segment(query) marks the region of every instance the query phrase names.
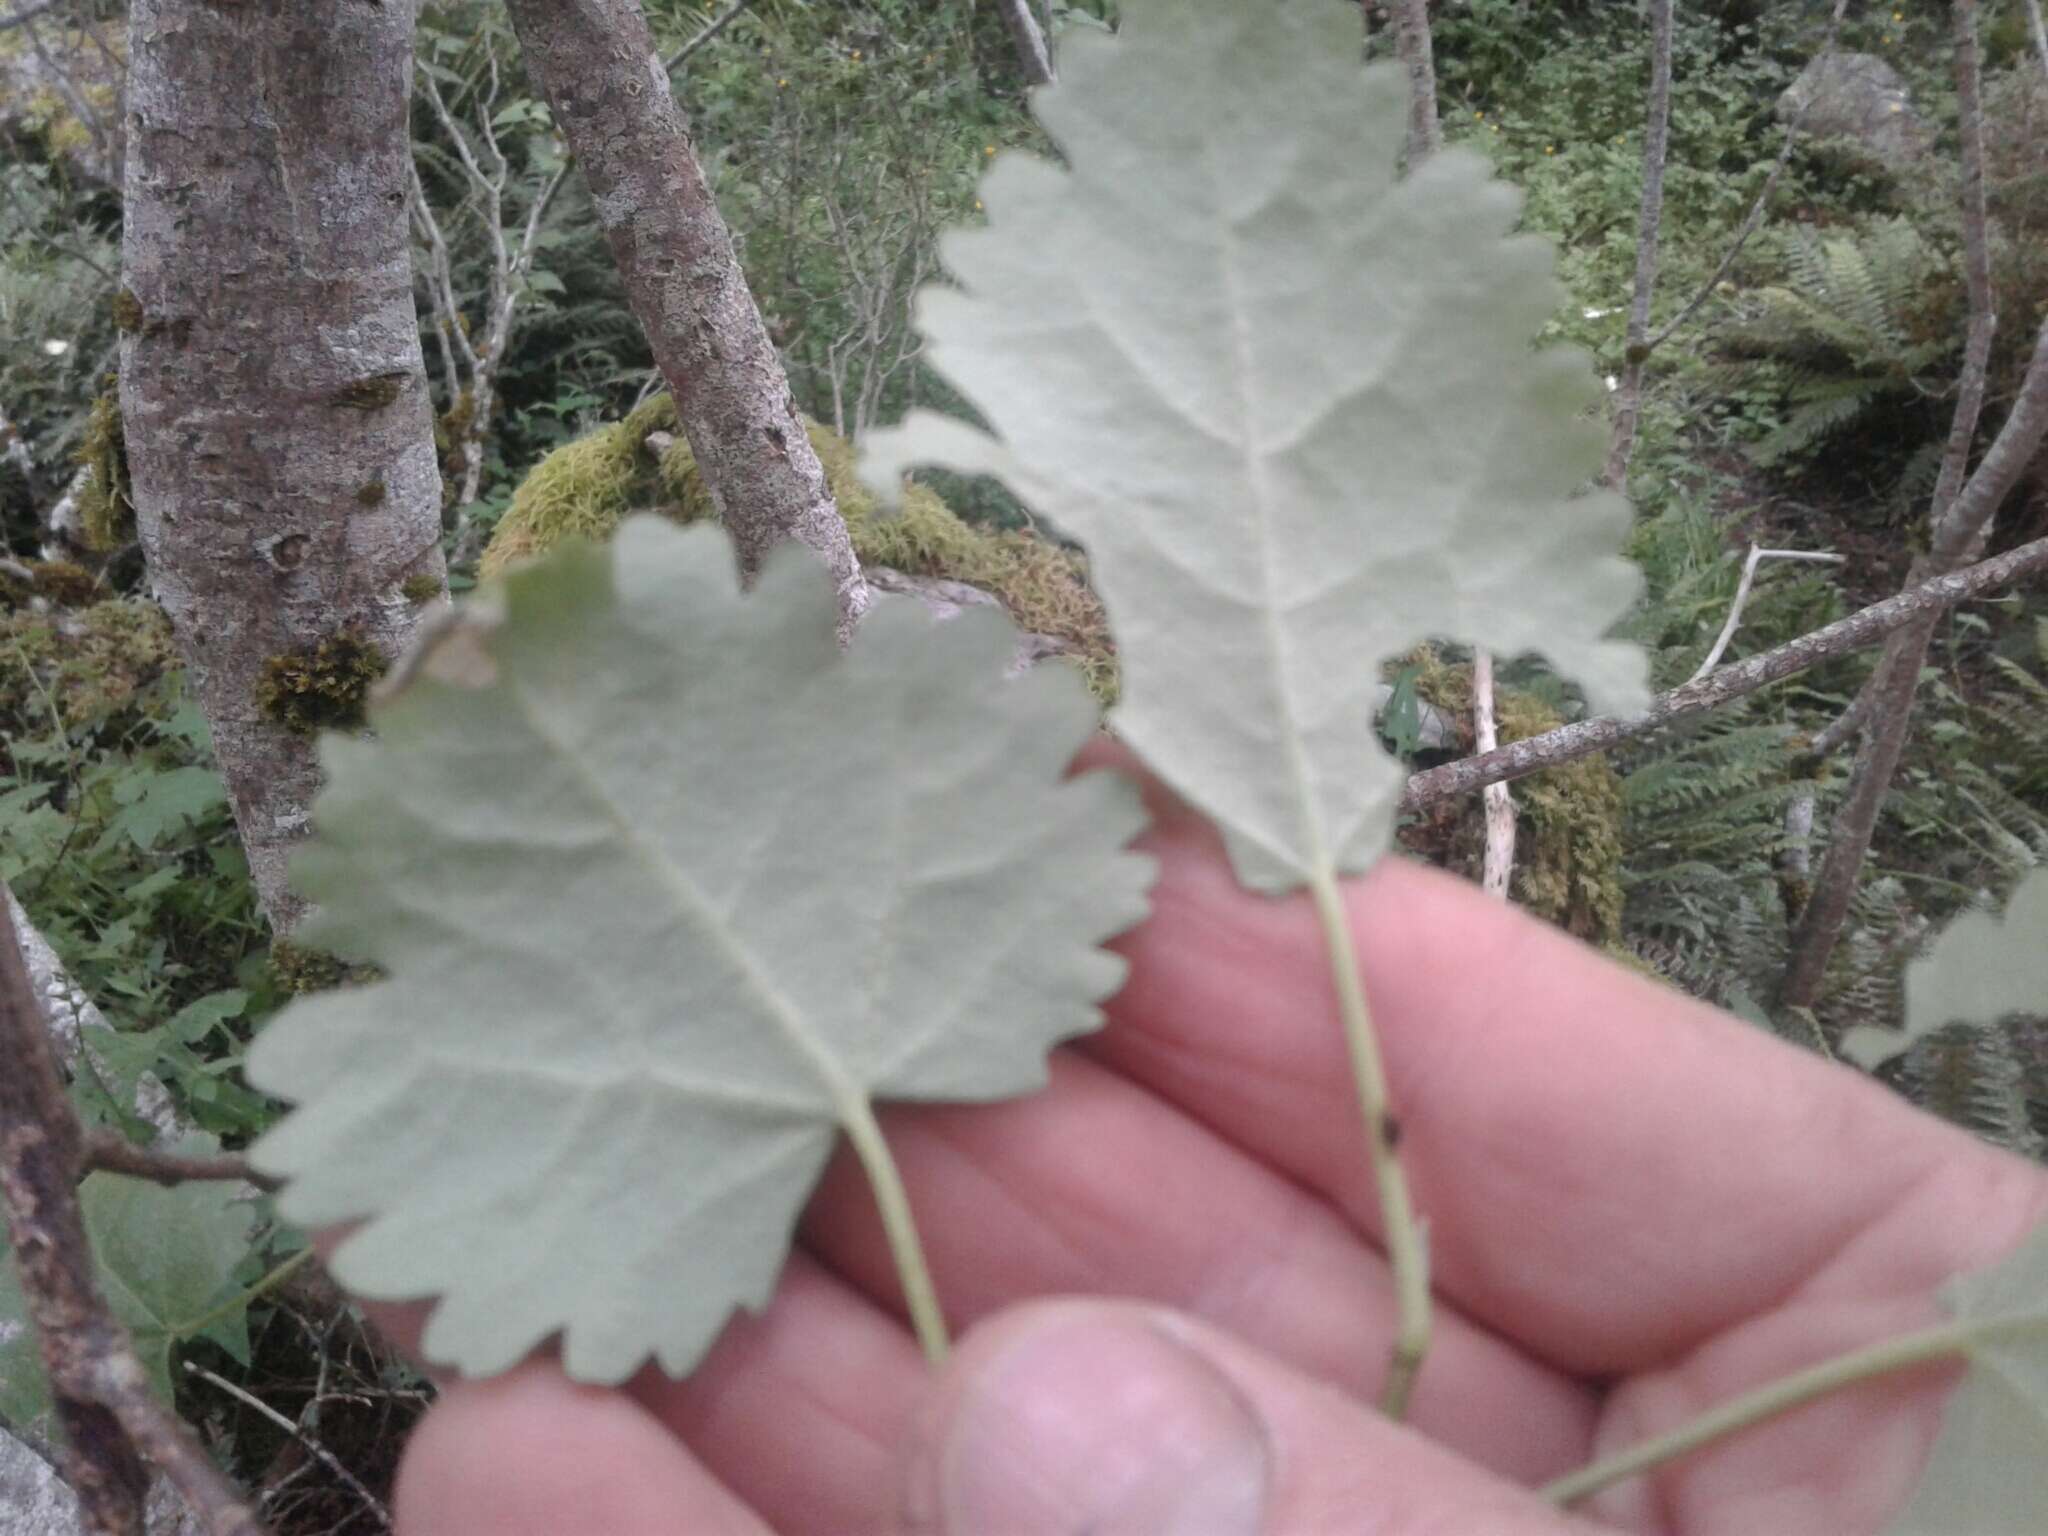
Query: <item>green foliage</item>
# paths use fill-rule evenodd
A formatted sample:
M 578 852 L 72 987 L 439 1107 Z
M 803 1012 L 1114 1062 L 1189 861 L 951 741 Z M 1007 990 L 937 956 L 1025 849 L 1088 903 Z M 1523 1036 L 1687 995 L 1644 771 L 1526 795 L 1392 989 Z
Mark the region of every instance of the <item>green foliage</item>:
M 1796 230 L 1780 237 L 1785 281 L 1746 293 L 1720 339 L 1727 352 L 1749 361 L 1735 377 L 1739 383 L 1760 375 L 1783 394 L 1785 419 L 1747 449 L 1754 461 L 1769 468 L 1809 464 L 1840 440 L 1849 437 L 1865 462 L 1919 449 L 1917 471 L 1901 476 L 1901 493 L 1910 501 L 1922 499 L 1932 485 L 1934 461 L 1952 404 L 1944 399 L 1960 344 L 1955 272 L 1915 227 L 1896 218 L 1841 236 Z
M 917 602 L 881 600 L 842 653 L 830 581 L 804 550 L 783 551 L 743 599 L 723 532 L 632 521 L 607 551 L 580 546 L 505 575 L 500 622 L 445 638 L 409 689 L 377 712 L 375 741 L 328 736 L 314 838 L 294 861 L 295 884 L 316 906 L 305 939 L 386 969 L 388 981 L 299 999 L 257 1042 L 251 1079 L 305 1104 L 256 1146 L 260 1166 L 291 1178 L 281 1208 L 307 1224 L 370 1216 L 335 1256 L 335 1273 L 365 1295 L 441 1295 L 423 1347 L 474 1375 L 504 1369 L 559 1329 L 566 1368 L 584 1380 L 621 1381 L 651 1353 L 672 1373 L 688 1372 L 736 1305 L 765 1305 L 799 1211 L 842 1127 L 869 1162 L 880 1153 L 868 1098 L 990 1100 L 1040 1086 L 1049 1044 L 1092 1027 L 1123 966 L 1094 946 L 1140 917 L 1150 861 L 1118 851 L 1143 822 L 1132 785 L 1111 775 L 1063 776 L 1097 714 L 1075 678 L 1045 667 L 1003 684 L 1016 632 L 984 609 L 935 630 Z M 847 815 L 847 785 L 858 785 L 863 814 Z
M 254 1213 L 247 1194 L 230 1183 L 199 1181 L 168 1189 L 121 1175 L 94 1172 L 80 1184 L 80 1203 L 95 1263 L 95 1282 L 128 1336 L 160 1400 L 171 1404 L 175 1392 L 170 1370 L 174 1349 L 209 1328 L 212 1336 L 247 1357 L 247 1339 L 241 1311 L 234 1304 L 237 1273 L 249 1255 Z M 56 1430 L 49 1418 L 51 1403 L 34 1330 L 26 1325 L 26 1304 L 14 1266 L 6 1260 L 4 1228 L 0 1228 L 0 1420 L 49 1438 Z M 202 1154 L 218 1150 L 211 1138 L 191 1136 L 173 1150 Z

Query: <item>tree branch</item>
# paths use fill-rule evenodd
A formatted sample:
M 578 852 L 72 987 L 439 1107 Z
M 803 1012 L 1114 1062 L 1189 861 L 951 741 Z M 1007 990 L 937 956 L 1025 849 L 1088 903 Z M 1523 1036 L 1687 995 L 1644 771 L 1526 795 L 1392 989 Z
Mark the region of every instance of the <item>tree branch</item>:
M 723 30 L 752 4 L 752 0 L 733 0 L 726 9 L 663 61 L 663 72 L 671 75 L 698 51 L 716 38 Z
M 242 1157 L 229 1154 L 213 1156 L 180 1154 L 135 1144 L 117 1132 L 100 1128 L 85 1134 L 82 1150 L 83 1171 L 102 1171 L 146 1179 L 167 1186 L 195 1180 L 239 1181 L 267 1189 L 277 1188 L 277 1182 L 253 1170 Z
M 109 1536 L 142 1536 L 147 1479 L 143 1457 L 163 1469 L 212 1536 L 263 1536 L 255 1516 L 173 1414 L 152 1396 L 145 1371 L 95 1285 L 93 1261 L 75 1188 L 84 1167 L 84 1139 L 64 1091 L 48 1029 L 32 987 L 7 893 L 0 887 L 0 1081 L 0 1204 L 4 1204 L 12 1251 L 66 1441 L 64 1476 L 79 1498 L 88 1531 Z
M 1810 93 L 1800 100 L 1787 124 L 1777 159 L 1750 207 L 1732 243 L 1713 272 L 1691 298 L 1654 335 L 1649 336 L 1642 347 L 1645 360 L 1659 348 L 1692 316 L 1720 285 L 1761 223 L 1776 185 L 1787 166 L 1799 132 L 1816 93 Z M 1836 0 L 1825 37 L 1808 68 L 1815 68 L 1832 54 L 1849 0 Z
M 1624 489 L 1640 417 L 1643 377 L 1649 352 L 1648 325 L 1657 274 L 1665 172 L 1668 150 L 1673 40 L 1673 0 L 1650 0 L 1651 44 L 1651 78 L 1643 156 L 1643 176 L 1638 225 L 1638 245 L 1623 371 L 1616 396 L 1608 457 L 1601 482 L 1612 489 Z
M 1414 810 L 1571 761 L 1645 735 L 1677 719 L 1706 711 L 1837 656 L 1872 644 L 1909 625 L 2048 568 L 2048 536 L 1997 557 L 1929 581 L 1772 650 L 1726 666 L 1659 696 L 1636 715 L 1596 717 L 1522 740 L 1505 747 L 1412 775 L 1404 792 L 1402 809 Z
M 40 3 L 31 3 L 13 14 L 0 18 L 0 34 L 22 26 L 54 9 L 59 0 L 40 0 Z

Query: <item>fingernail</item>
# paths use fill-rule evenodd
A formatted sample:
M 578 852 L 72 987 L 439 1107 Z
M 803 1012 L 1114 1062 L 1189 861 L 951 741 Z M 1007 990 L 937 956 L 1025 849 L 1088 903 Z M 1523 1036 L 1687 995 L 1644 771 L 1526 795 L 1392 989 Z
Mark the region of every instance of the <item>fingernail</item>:
M 1105 1536 L 1255 1536 L 1261 1527 L 1270 1475 L 1269 1445 L 1262 1426 L 1234 1386 L 1209 1362 L 1135 1314 L 1119 1317 L 1077 1308 L 1050 1309 L 982 1366 L 964 1388 L 939 1436 L 925 1491 L 944 1536 L 1090 1532 Z

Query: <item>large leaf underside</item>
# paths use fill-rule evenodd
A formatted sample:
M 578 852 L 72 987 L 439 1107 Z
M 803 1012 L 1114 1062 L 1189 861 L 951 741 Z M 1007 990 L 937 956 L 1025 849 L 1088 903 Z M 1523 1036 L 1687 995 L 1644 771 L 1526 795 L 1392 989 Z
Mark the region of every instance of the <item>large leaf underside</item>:
M 1123 671 L 1117 731 L 1225 829 L 1242 877 L 1266 889 L 1295 885 L 1316 867 L 1361 868 L 1386 848 L 1403 777 L 1370 723 L 1378 663 L 1431 635 L 1457 636 L 1508 655 L 1538 650 L 1607 708 L 1641 700 L 1646 666 L 1634 649 L 1600 638 L 1635 597 L 1638 577 L 1617 553 L 1629 516 L 1619 496 L 1582 493 L 1600 465 L 1604 433 L 1586 416 L 1600 393 L 1583 354 L 1527 345 L 1559 300 L 1546 243 L 1508 236 L 1518 201 L 1474 155 L 1448 152 L 1397 180 L 1406 88 L 1397 70 L 1360 71 L 1358 9 L 1326 0 L 1131 0 L 1120 37 L 1070 33 L 1058 82 L 1033 100 L 1069 167 L 1004 156 L 983 183 L 990 227 L 948 235 L 942 254 L 960 289 L 927 289 L 917 311 L 932 362 L 989 421 L 995 439 L 925 413 L 871 441 L 865 472 L 884 488 L 919 461 L 996 474 L 1086 547 L 1114 627 Z
M 302 1105 L 254 1149 L 260 1167 L 291 1178 L 282 1208 L 309 1225 L 369 1217 L 335 1257 L 338 1277 L 369 1296 L 439 1295 L 425 1350 L 473 1375 L 503 1369 L 554 1332 L 579 1379 L 619 1381 L 651 1354 L 671 1373 L 690 1370 L 735 1306 L 764 1304 L 799 1214 L 850 1107 L 870 1098 L 983 1100 L 1039 1086 L 1049 1044 L 1092 1027 L 1122 964 L 1095 946 L 1142 916 L 1149 861 L 1120 849 L 1142 822 L 1132 786 L 1104 773 L 1062 779 L 1095 714 L 1078 676 L 1053 666 L 1004 682 L 1016 635 L 1002 617 L 977 609 L 938 629 L 915 601 L 880 602 L 842 654 L 830 581 L 802 550 L 771 558 L 754 592 L 740 596 L 725 534 L 639 518 L 605 551 L 578 549 L 507 578 L 498 628 L 457 630 L 375 723 L 379 740 L 326 740 L 327 783 L 294 881 L 318 907 L 305 938 L 384 968 L 388 981 L 299 1001 L 256 1042 L 250 1077 Z

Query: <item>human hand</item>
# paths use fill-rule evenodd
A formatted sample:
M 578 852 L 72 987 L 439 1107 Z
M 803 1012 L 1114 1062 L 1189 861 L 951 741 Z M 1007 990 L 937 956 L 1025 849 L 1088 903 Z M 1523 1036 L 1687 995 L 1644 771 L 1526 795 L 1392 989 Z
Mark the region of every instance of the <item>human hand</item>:
M 804 1222 L 803 1243 L 765 1315 L 738 1319 L 688 1381 L 646 1372 L 616 1391 L 571 1385 L 550 1360 L 447 1390 L 409 1445 L 396 1496 L 399 1536 L 702 1536 L 900 1531 L 995 1536 L 1074 1531 L 1523 1535 L 1606 1527 L 1683 1536 L 1875 1533 L 1906 1499 L 1934 1436 L 1954 1368 L 1931 1367 L 1834 1394 L 1559 1513 L 1530 1489 L 1775 1376 L 1936 1318 L 1930 1295 L 1948 1275 L 1997 1261 L 2048 1212 L 2048 1176 L 1905 1106 L 1881 1087 L 1628 972 L 1452 878 L 1391 860 L 1347 893 L 1418 1207 L 1429 1223 L 1437 1335 L 1404 1426 L 1372 1409 L 1395 1317 L 1365 1149 L 1320 939 L 1307 899 L 1272 901 L 1238 889 L 1209 827 L 1150 785 L 1161 874 L 1150 921 L 1118 944 L 1133 966 L 1103 1033 L 1055 1056 L 1049 1092 L 996 1106 L 904 1109 L 884 1116 L 953 1325 L 973 1330 L 934 1382 L 896 1309 L 896 1276 L 858 1168 L 836 1161 Z M 400 1340 L 416 1341 L 423 1308 L 379 1312 Z

